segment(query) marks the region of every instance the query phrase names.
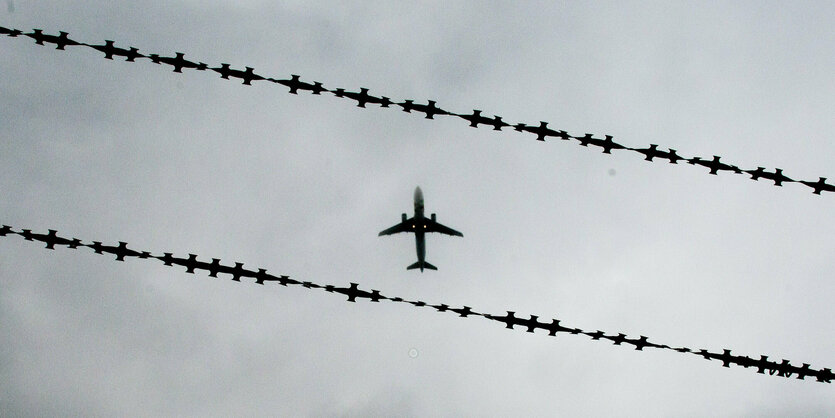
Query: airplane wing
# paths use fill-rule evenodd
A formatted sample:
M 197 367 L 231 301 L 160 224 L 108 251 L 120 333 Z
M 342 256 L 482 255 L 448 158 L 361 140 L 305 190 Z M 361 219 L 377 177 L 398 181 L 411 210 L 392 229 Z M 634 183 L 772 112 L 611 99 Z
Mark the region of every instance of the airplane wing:
M 449 235 L 463 237 L 463 234 L 451 228 L 445 226 L 437 222 L 427 224 L 427 232 L 436 232 Z
M 377 236 L 390 235 L 402 232 L 409 232 L 411 228 L 410 229 L 411 223 L 410 225 L 411 219 L 409 219 L 382 231 Z

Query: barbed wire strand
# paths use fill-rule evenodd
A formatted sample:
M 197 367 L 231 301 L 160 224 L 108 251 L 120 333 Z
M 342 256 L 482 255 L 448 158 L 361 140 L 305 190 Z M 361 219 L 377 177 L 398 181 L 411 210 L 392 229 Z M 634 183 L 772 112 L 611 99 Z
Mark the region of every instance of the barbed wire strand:
M 231 68 L 230 64 L 223 63 L 218 67 L 211 67 L 205 63 L 186 60 L 184 53 L 179 52 L 173 57 L 141 53 L 134 46 L 127 49 L 116 47 L 113 40 L 106 40 L 104 44 L 89 44 L 70 39 L 67 32 L 60 31 L 58 35 L 45 34 L 40 28 L 26 34 L 22 30 L 0 27 L 0 35 L 17 38 L 24 36 L 31 38 L 39 45 L 54 44 L 59 51 L 68 46 L 81 46 L 91 48 L 105 54 L 105 58 L 112 60 L 114 56 L 124 57 L 127 62 L 134 62 L 139 58 L 146 58 L 157 64 L 166 64 L 173 67 L 173 72 L 180 72 L 184 69 L 203 71 L 210 70 L 219 73 L 222 79 L 239 78 L 245 86 L 255 81 L 267 81 L 287 87 L 290 94 L 297 94 L 301 90 L 317 95 L 330 91 L 335 97 L 355 100 L 358 107 L 365 108 L 367 104 L 375 104 L 382 108 L 393 108 L 394 104 L 407 113 L 415 112 L 424 114 L 426 119 L 432 119 L 436 116 L 453 116 L 467 121 L 471 127 L 489 126 L 496 130 L 511 128 L 517 132 L 533 134 L 540 141 L 552 138 L 568 141 L 574 140 L 584 147 L 592 146 L 601 148 L 603 153 L 610 154 L 614 150 L 625 150 L 643 155 L 645 161 L 665 160 L 672 164 L 685 160 L 689 165 L 705 167 L 712 176 L 722 172 L 749 175 L 751 180 L 757 181 L 761 178 L 773 181 L 774 186 L 780 186 L 784 183 L 795 183 L 802 184 L 812 189 L 812 193 L 820 195 L 822 191 L 835 192 L 835 186 L 826 182 L 827 177 L 819 177 L 818 181 L 793 179 L 783 174 L 783 170 L 779 168 L 769 172 L 764 166 L 753 169 L 742 169 L 735 165 L 721 162 L 721 157 L 714 155 L 711 160 L 699 157 L 686 158 L 679 155 L 675 149 L 664 151 L 655 143 L 646 148 L 633 148 L 614 142 L 612 135 L 606 135 L 602 138 L 595 138 L 593 134 L 586 133 L 581 136 L 572 135 L 564 130 L 556 130 L 548 127 L 548 122 L 542 121 L 537 125 L 504 122 L 502 117 L 495 115 L 491 118 L 483 115 L 481 110 L 474 109 L 471 114 L 451 112 L 438 107 L 436 101 L 428 99 L 427 104 L 416 103 L 412 99 L 396 102 L 385 96 L 370 96 L 368 88 L 360 88 L 359 92 L 349 91 L 343 88 L 328 89 L 320 82 L 302 82 L 300 76 L 294 74 L 288 79 L 266 77 L 255 73 L 253 67 L 247 67 L 243 70 Z
M 254 269 L 243 268 L 243 263 L 237 262 L 233 266 L 222 264 L 220 259 L 212 258 L 211 262 L 198 260 L 197 255 L 191 254 L 186 257 L 175 257 L 172 252 L 155 255 L 147 251 L 139 251 L 129 248 L 126 242 L 119 241 L 117 245 L 106 245 L 101 242 L 84 243 L 79 239 L 58 236 L 56 230 L 50 230 L 46 233 L 35 233 L 28 229 L 16 231 L 10 226 L 4 225 L 0 229 L 0 237 L 17 235 L 29 241 L 43 242 L 46 249 L 54 250 L 56 246 L 74 249 L 85 247 L 92 249 L 96 254 L 112 254 L 118 262 L 130 257 L 141 259 L 157 259 L 167 266 L 184 266 L 187 273 L 195 274 L 195 270 L 206 270 L 211 278 L 224 274 L 239 282 L 242 278 L 253 279 L 255 284 L 277 283 L 283 286 L 298 286 L 308 289 L 317 289 L 346 296 L 349 303 L 364 300 L 374 302 L 387 301 L 454 314 L 460 317 L 480 317 L 502 324 L 508 329 L 520 328 L 531 334 L 540 329 L 541 333 L 554 336 L 560 333 L 572 335 L 586 335 L 593 341 L 610 341 L 615 345 L 629 345 L 641 352 L 645 347 L 692 354 L 709 361 L 719 360 L 726 369 L 733 365 L 745 368 L 755 368 L 758 373 L 803 380 L 807 377 L 815 378 L 817 382 L 830 383 L 835 376 L 830 368 L 814 369 L 807 363 L 798 366 L 785 359 L 780 362 L 769 360 L 769 356 L 761 355 L 759 359 L 734 354 L 728 349 L 723 349 L 721 353 L 707 350 L 673 346 L 651 342 L 645 335 L 630 339 L 625 333 L 610 334 L 599 330 L 589 331 L 563 325 L 559 319 L 541 320 L 539 316 L 532 315 L 528 318 L 516 317 L 514 310 L 501 315 L 479 312 L 468 306 L 456 307 L 445 304 L 434 304 L 421 301 L 383 295 L 379 290 L 360 290 L 359 284 L 351 282 L 349 286 L 324 285 L 309 281 L 300 281 L 285 275 L 272 275 L 262 268 Z

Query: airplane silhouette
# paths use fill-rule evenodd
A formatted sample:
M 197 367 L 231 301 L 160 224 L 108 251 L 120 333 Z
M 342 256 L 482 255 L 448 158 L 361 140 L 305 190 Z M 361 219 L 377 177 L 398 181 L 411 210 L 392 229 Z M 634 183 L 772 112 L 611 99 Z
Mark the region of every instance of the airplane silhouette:
M 536 134 L 539 141 L 543 141 L 546 136 L 558 137 L 564 140 L 568 140 L 570 137 L 566 131 L 557 131 L 547 128 L 547 122 L 542 121 L 538 127 L 528 125 L 521 123 L 514 125 L 514 129 L 521 132 L 525 131 Z
M 414 191 L 414 216 L 407 219 L 407 214 L 403 212 L 400 223 L 380 232 L 377 236 L 390 235 L 402 232 L 411 232 L 415 234 L 416 246 L 418 261 L 407 267 L 407 270 L 419 268 L 423 272 L 424 268 L 434 270 L 438 270 L 435 266 L 425 261 L 425 233 L 434 232 L 463 237 L 462 233 L 440 224 L 436 220 L 436 214 L 432 213 L 430 218 L 424 218 L 424 203 L 423 194 L 419 186 Z
M 695 157 L 691 159 L 687 160 L 690 165 L 700 165 L 709 168 L 710 170 L 709 174 L 716 175 L 718 171 L 731 171 L 737 174 L 741 174 L 742 170 L 735 166 L 722 163 L 719 161 L 721 157 L 717 156 L 713 156 L 713 160 L 711 161 L 702 160 L 700 157 Z
M 81 43 L 68 38 L 68 32 L 59 32 L 59 36 L 43 34 L 42 29 L 33 29 L 34 32 L 24 34 L 24 35 L 34 39 L 38 45 L 44 45 L 44 42 L 57 44 L 56 49 L 64 50 L 65 46 L 82 45 Z
M 12 228 L 10 226 L 6 225 L 2 225 L 2 228 L 0 228 L 0 237 L 4 237 L 11 233 L 12 234 L 16 234 L 16 232 L 12 230 Z
M 96 45 L 86 44 L 90 47 L 104 53 L 105 55 L 105 59 L 111 59 L 112 61 L 114 55 L 127 57 L 125 61 L 134 62 L 135 58 L 144 57 L 146 56 L 139 53 L 137 48 L 132 47 L 128 50 L 114 46 L 114 41 L 110 40 L 105 40 L 106 44 L 104 45 Z
M 819 181 L 815 182 L 801 181 L 800 182 L 809 187 L 814 188 L 813 193 L 820 195 L 822 190 L 823 191 L 835 192 L 835 185 L 827 184 L 826 182 L 826 178 L 820 176 Z
M 605 139 L 593 138 L 591 133 L 587 133 L 582 137 L 573 137 L 579 141 L 580 141 L 580 145 L 586 147 L 590 144 L 596 146 L 603 148 L 603 153 L 610 154 L 612 149 L 625 149 L 626 147 L 612 141 L 613 136 L 609 135 L 605 135 Z
M 182 68 L 191 68 L 202 71 L 208 69 L 208 65 L 202 62 L 198 63 L 192 62 L 184 59 L 184 53 L 177 52 L 175 57 L 162 57 L 156 54 L 151 54 L 148 56 L 154 63 L 159 64 L 164 63 L 175 67 L 174 68 L 173 72 L 181 73 Z
M 368 94 L 369 88 L 361 88 L 359 93 L 347 91 L 341 88 L 338 88 L 332 92 L 337 96 L 341 98 L 345 97 L 358 101 L 357 106 L 364 108 L 366 103 L 376 103 L 381 105 L 381 107 L 389 107 L 389 105 L 393 104 L 389 98 L 384 96 L 379 98 Z
M 669 152 L 661 151 L 657 149 L 658 145 L 654 144 L 651 144 L 650 148 L 640 149 L 628 148 L 634 151 L 644 154 L 646 156 L 645 161 L 653 161 L 653 158 L 661 158 L 668 159 L 671 164 L 676 164 L 678 160 L 684 159 L 676 154 L 676 150 L 672 149 L 669 149 Z
M 242 79 L 244 85 L 251 85 L 251 81 L 264 80 L 265 78 L 257 74 L 253 73 L 254 68 L 250 67 L 246 67 L 246 71 L 231 69 L 230 64 L 222 63 L 222 66 L 217 68 L 211 68 L 212 70 L 221 74 L 221 78 L 225 79 L 229 79 L 229 76 Z
M 774 181 L 774 185 L 781 187 L 783 182 L 795 182 L 795 180 L 789 178 L 782 174 L 782 169 L 776 168 L 774 173 L 767 172 L 763 167 L 758 167 L 758 170 L 744 170 L 752 176 L 751 179 L 757 181 L 760 177 L 764 178 L 769 179 Z
M 494 127 L 494 130 L 501 130 L 501 128 L 507 126 L 511 126 L 509 123 L 503 122 L 501 117 L 495 115 L 493 119 L 491 119 L 481 115 L 481 110 L 474 109 L 472 115 L 454 114 L 454 115 L 466 120 L 470 122 L 470 127 L 477 128 L 479 124 L 490 125 Z
M 15 29 L 9 29 L 4 27 L 0 27 L 0 34 L 6 35 L 12 37 L 16 37 L 22 34 L 23 34 L 23 32 L 19 30 Z
M 308 90 L 312 92 L 312 94 L 318 95 L 324 91 L 329 91 L 328 89 L 324 88 L 320 82 L 315 82 L 312 84 L 300 81 L 299 75 L 292 74 L 290 80 L 268 78 L 267 80 L 286 86 L 290 89 L 289 94 L 298 94 L 297 90 Z
M 449 115 L 450 113 L 444 110 L 437 107 L 435 101 L 429 100 L 427 105 L 419 104 L 415 104 L 413 100 L 407 100 L 402 103 L 397 104 L 402 107 L 404 112 L 411 113 L 411 110 L 416 110 L 416 111 L 425 113 L 425 119 L 434 119 L 434 115 Z

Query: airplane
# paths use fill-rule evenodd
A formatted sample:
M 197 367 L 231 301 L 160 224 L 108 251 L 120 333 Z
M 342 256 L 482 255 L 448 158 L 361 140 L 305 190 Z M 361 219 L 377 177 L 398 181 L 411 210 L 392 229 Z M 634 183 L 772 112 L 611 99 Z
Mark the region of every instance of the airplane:
M 414 216 L 407 219 L 407 214 L 403 212 L 401 223 L 379 232 L 378 236 L 389 235 L 402 232 L 413 232 L 415 236 L 418 261 L 407 267 L 407 270 L 420 268 L 421 272 L 425 269 L 438 270 L 435 266 L 425 261 L 425 234 L 429 232 L 436 232 L 454 236 L 464 237 L 462 233 L 440 224 L 436 220 L 436 214 L 432 213 L 430 218 L 424 217 L 424 201 L 423 194 L 419 186 L 414 191 Z

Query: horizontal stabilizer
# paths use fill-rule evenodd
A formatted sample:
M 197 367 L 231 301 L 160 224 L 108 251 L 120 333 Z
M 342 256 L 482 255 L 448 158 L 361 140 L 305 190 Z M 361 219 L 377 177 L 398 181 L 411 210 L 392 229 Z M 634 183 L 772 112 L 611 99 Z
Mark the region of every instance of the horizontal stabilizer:
M 410 270 L 420 268 L 422 272 L 424 268 L 425 269 L 437 270 L 437 268 L 431 264 L 425 261 L 421 262 L 419 261 L 407 267 L 407 270 Z

